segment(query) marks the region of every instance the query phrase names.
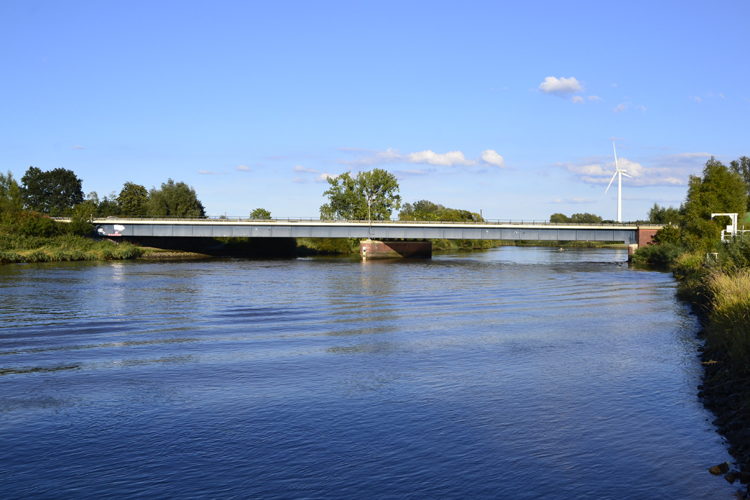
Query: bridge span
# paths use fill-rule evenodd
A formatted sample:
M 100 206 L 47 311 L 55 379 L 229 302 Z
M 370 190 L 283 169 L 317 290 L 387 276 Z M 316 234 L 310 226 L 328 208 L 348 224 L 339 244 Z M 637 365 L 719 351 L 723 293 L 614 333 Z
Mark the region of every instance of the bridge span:
M 110 218 L 94 218 L 92 222 L 100 235 L 114 238 L 121 237 L 176 237 L 325 238 L 350 238 L 383 240 L 402 239 L 424 240 L 429 239 L 513 240 L 528 241 L 594 241 L 645 245 L 662 225 L 641 225 L 633 223 L 597 224 L 583 224 L 536 222 L 475 222 L 393 221 L 339 221 L 296 219 L 252 220 L 224 219 L 127 218 Z

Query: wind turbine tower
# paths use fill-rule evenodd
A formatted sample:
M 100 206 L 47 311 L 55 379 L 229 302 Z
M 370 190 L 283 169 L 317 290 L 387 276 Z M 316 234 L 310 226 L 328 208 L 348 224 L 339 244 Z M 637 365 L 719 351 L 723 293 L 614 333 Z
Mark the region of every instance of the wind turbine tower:
M 616 148 L 614 141 L 613 142 L 613 146 L 615 161 L 615 172 L 605 192 L 606 195 L 614 180 L 618 176 L 618 186 L 617 209 L 617 222 L 622 222 L 622 215 L 621 211 L 622 207 L 622 176 L 625 175 L 626 177 L 633 178 L 626 173 L 626 169 L 619 169 L 617 161 Z

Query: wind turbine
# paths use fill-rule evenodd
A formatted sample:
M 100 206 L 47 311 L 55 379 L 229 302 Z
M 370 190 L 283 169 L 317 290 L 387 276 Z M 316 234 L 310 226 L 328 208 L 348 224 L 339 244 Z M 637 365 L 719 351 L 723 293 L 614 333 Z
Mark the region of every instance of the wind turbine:
M 626 173 L 626 169 L 619 169 L 617 163 L 616 148 L 613 140 L 613 145 L 615 160 L 615 172 L 605 192 L 606 195 L 614 180 L 618 176 L 618 187 L 617 210 L 617 222 L 622 222 L 621 208 L 622 204 L 621 192 L 622 186 L 622 176 L 625 175 L 626 177 L 633 178 Z

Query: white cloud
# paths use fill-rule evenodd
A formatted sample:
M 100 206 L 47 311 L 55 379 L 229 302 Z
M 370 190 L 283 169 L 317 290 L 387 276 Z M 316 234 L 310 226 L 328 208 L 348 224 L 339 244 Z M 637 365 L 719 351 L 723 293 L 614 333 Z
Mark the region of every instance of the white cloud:
M 701 103 L 702 101 L 702 99 L 700 97 L 696 96 L 690 96 L 690 99 L 694 101 L 694 102 Z
M 357 167 L 365 167 L 388 163 L 402 162 L 403 163 L 424 164 L 449 167 L 460 166 L 476 166 L 479 160 L 469 159 L 460 151 L 450 151 L 446 153 L 437 153 L 431 150 L 427 150 L 418 152 L 403 154 L 396 150 L 390 148 L 385 151 L 370 151 L 345 148 L 340 148 L 344 151 L 352 152 L 359 155 L 355 160 L 338 160 L 339 163 Z
M 333 179 L 334 179 L 338 177 L 338 175 L 334 175 L 326 173 L 321 174 L 315 178 L 315 182 L 326 182 L 328 178 Z
M 493 150 L 486 150 L 481 153 L 481 157 L 484 162 L 501 168 L 505 168 L 504 158 L 495 151 Z
M 600 96 L 592 95 L 591 95 L 587 98 L 591 101 L 602 101 L 602 98 L 598 97 Z
M 292 179 L 293 184 L 294 183 L 307 183 L 308 181 L 309 180 L 302 178 L 296 177 Z
M 430 150 L 415 153 L 411 153 L 405 157 L 405 160 L 410 163 L 417 163 L 451 167 L 459 165 L 462 166 L 471 166 L 477 164 L 476 160 L 468 160 L 461 151 L 453 151 L 443 154 L 436 153 Z
M 583 90 L 583 88 L 578 81 L 574 77 L 566 78 L 563 77 L 559 79 L 555 77 L 545 77 L 545 80 L 538 87 L 543 93 L 564 96 L 577 93 Z
M 72 149 L 81 150 L 86 149 L 82 146 L 78 145 L 74 146 L 73 145 Z
M 610 87 L 615 87 L 619 86 L 615 83 L 614 83 L 610 85 L 612 86 Z
M 638 106 L 638 108 L 639 109 L 644 113 L 646 112 L 646 107 L 642 105 Z
M 616 114 L 626 110 L 628 106 L 628 103 L 623 103 L 619 105 L 614 109 L 614 113 L 616 113 Z
M 725 99 L 725 95 L 724 97 L 723 93 L 719 93 L 718 95 L 723 99 Z
M 243 171 L 248 172 L 252 170 L 248 167 L 244 165 L 240 165 L 236 167 L 237 172 L 238 171 Z
M 216 172 L 204 170 L 200 170 L 199 169 L 198 174 L 205 175 L 218 175 L 218 173 Z
M 685 153 L 659 156 L 650 160 L 648 166 L 623 158 L 618 158 L 618 166 L 634 178 L 623 178 L 623 184 L 633 186 L 683 186 L 687 184 L 689 175 L 695 175 L 700 173 L 705 162 L 711 155 L 707 153 L 701 152 L 697 153 Z M 573 163 L 558 164 L 582 182 L 595 185 L 607 185 L 614 174 L 615 165 L 613 160 L 602 158 L 593 158 L 588 161 Z
M 309 168 L 300 166 L 301 165 L 298 165 L 293 168 L 294 173 L 295 172 L 304 173 L 314 173 L 312 174 L 318 173 L 318 171 L 314 169 Z
M 369 166 L 398 161 L 402 160 L 403 157 L 399 151 L 390 148 L 385 151 L 369 151 L 350 148 L 340 148 L 341 150 L 356 153 L 364 152 L 369 153 L 369 156 L 361 157 L 352 161 L 339 160 L 340 163 L 357 166 Z
M 570 100 L 574 103 L 584 103 L 585 101 L 583 97 L 579 96 L 575 96 Z

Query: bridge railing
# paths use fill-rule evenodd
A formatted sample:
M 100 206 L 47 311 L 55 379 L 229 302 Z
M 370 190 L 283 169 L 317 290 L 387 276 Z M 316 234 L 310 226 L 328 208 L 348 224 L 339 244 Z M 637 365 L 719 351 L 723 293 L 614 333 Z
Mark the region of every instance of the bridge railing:
M 620 223 L 611 221 L 605 221 L 597 223 L 574 223 L 568 222 L 560 223 L 543 220 L 486 219 L 482 221 L 467 220 L 463 221 L 430 221 L 408 220 L 332 220 L 309 217 L 294 217 L 263 219 L 252 219 L 240 216 L 175 217 L 160 217 L 138 216 L 126 217 L 111 216 L 107 217 L 94 217 L 91 222 L 104 223 L 111 223 L 131 221 L 145 222 L 152 221 L 197 222 L 226 223 L 249 222 L 272 223 L 276 222 L 291 223 L 302 223 L 309 222 L 339 224 L 406 225 L 499 225 L 524 225 L 553 226 L 583 226 L 616 227 L 637 225 L 642 226 L 661 226 L 641 221 L 625 222 Z M 70 220 L 66 217 L 51 217 L 56 220 Z

